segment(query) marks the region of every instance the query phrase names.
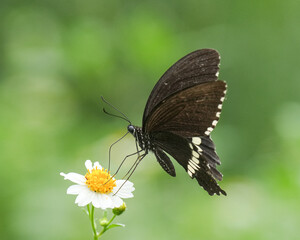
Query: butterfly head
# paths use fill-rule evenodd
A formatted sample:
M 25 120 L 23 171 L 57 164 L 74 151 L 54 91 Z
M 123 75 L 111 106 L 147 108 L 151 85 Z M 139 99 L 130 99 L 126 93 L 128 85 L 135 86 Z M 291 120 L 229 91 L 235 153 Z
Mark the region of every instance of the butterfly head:
M 130 132 L 134 137 L 136 129 L 133 125 L 131 125 L 130 123 L 130 126 L 129 124 L 127 128 L 128 132 Z

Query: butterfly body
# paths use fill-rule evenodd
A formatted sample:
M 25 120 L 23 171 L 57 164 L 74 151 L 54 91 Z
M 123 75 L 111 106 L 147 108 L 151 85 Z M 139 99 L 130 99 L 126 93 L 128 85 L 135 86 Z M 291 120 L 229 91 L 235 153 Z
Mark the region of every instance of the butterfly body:
M 215 150 L 215 146 L 210 136 L 220 117 L 223 102 L 225 97 L 227 84 L 223 81 L 218 80 L 219 65 L 220 59 L 218 52 L 212 49 L 201 49 L 187 55 L 174 64 L 161 78 L 154 87 L 148 99 L 143 116 L 143 124 L 141 128 L 130 124 L 128 130 L 135 138 L 139 146 L 144 152 L 143 157 L 150 151 L 153 152 L 162 168 L 171 176 L 176 176 L 175 168 L 168 155 L 173 157 L 186 171 L 191 178 L 195 178 L 198 182 L 210 195 L 219 194 L 227 195 L 219 186 L 216 182 L 222 180 L 222 175 L 215 167 L 220 164 L 220 160 Z
M 128 127 L 128 131 L 135 137 L 140 148 L 145 151 L 145 155 L 146 154 L 150 151 L 155 151 L 155 146 L 149 135 L 150 134 L 144 133 L 141 127 L 133 126 L 134 125 L 129 125 Z

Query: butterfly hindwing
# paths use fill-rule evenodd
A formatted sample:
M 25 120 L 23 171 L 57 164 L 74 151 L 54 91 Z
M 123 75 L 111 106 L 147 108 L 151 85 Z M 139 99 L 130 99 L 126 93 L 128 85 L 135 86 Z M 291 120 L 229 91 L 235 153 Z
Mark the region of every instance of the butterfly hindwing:
M 211 139 L 205 136 L 203 138 L 199 137 L 195 137 L 190 139 L 186 139 L 182 137 L 172 133 L 168 132 L 157 132 L 152 135 L 153 143 L 160 148 L 172 156 L 187 172 L 191 178 L 196 178 L 199 184 L 211 195 L 217 194 L 218 195 L 222 194 L 226 196 L 226 192 L 219 187 L 216 180 L 222 180 L 222 175 L 216 168 L 216 164 L 219 164 L 219 159 L 214 149 L 214 145 Z
M 215 149 L 215 146 L 211 138 L 207 136 L 202 136 L 204 137 L 194 137 L 188 140 L 190 141 L 189 145 L 193 152 L 192 153 L 192 160 L 200 162 L 201 159 L 203 164 L 204 162 L 208 168 L 214 178 L 220 181 L 222 180 L 223 176 L 216 168 L 216 165 L 220 165 L 221 163 Z

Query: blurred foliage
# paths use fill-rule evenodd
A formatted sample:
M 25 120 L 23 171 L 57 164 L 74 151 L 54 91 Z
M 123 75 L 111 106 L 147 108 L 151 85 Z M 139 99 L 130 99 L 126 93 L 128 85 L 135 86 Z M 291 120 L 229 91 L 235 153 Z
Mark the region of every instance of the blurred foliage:
M 104 239 L 253 239 L 299 239 L 300 211 L 299 203 L 300 197 L 300 101 L 299 60 L 300 44 L 299 17 L 300 1 L 237 1 L 208 0 L 166 1 L 123 1 L 69 0 L 16 1 L 0 0 L 0 136 L 1 168 L 0 231 L 1 239 L 92 239 L 88 218 L 74 205 L 74 197 L 64 194 L 69 183 L 64 182 L 59 172 L 84 172 L 84 160 L 89 159 L 107 164 L 107 151 L 110 144 L 126 132 L 126 123 L 102 113 L 101 95 L 127 114 L 133 123 L 140 125 L 143 109 L 152 87 L 168 67 L 185 54 L 200 48 L 216 48 L 222 55 L 220 78 L 227 81 L 229 88 L 221 119 L 213 136 L 223 164 L 220 168 L 224 174 L 224 179 L 220 184 L 228 193 L 228 197 L 211 197 L 189 178 L 176 163 L 177 177 L 171 178 L 161 170 L 153 156 L 148 155 L 131 179 L 136 185 L 135 198 L 127 201 L 128 210 L 119 220 L 127 224 L 126 228 L 111 231 Z M 124 156 L 134 150 L 134 142 L 130 136 L 113 148 L 113 166 L 116 168 Z

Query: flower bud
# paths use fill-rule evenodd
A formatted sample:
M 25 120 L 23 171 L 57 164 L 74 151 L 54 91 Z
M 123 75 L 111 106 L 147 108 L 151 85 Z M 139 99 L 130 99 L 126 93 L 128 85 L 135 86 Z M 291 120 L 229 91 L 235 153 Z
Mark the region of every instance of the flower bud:
M 107 226 L 109 222 L 105 216 L 104 218 L 100 219 L 100 225 L 104 227 Z
M 119 207 L 115 208 L 112 210 L 113 214 L 117 215 L 121 215 L 126 209 L 126 205 L 124 201 L 123 204 Z

